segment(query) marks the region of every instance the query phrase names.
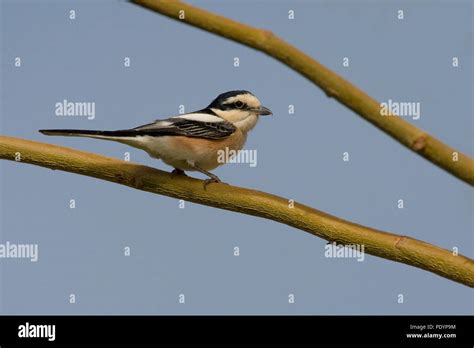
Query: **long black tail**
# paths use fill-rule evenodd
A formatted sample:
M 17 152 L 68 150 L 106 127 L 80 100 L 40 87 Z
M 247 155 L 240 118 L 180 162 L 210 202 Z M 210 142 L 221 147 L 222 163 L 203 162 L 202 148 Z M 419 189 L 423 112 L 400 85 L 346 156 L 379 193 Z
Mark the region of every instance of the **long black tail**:
M 94 130 L 89 130 L 67 129 L 47 129 L 43 130 L 39 130 L 39 132 L 45 135 L 52 136 L 69 136 L 88 137 L 97 138 L 124 137 L 136 136 L 137 132 L 133 130 L 104 131 Z

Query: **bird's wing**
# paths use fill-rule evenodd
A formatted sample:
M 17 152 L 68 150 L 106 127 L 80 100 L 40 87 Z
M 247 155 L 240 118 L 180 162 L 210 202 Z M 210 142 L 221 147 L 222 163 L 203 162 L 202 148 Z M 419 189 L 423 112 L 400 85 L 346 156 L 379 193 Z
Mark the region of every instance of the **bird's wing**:
M 56 129 L 40 130 L 40 132 L 46 135 L 73 136 L 89 137 L 94 138 L 114 140 L 119 141 L 120 138 L 132 138 L 145 135 L 157 137 L 162 136 L 183 136 L 208 139 L 223 139 L 228 137 L 234 133 L 237 129 L 233 124 L 217 116 L 205 112 L 205 111 L 181 115 L 158 121 L 131 129 L 111 131 L 89 130 L 65 129 Z
M 236 127 L 231 123 L 219 117 L 210 114 L 202 113 L 191 113 L 173 117 L 163 120 L 158 120 L 152 123 L 137 127 L 132 130 L 137 135 L 164 136 L 165 135 L 171 136 L 176 135 L 209 139 L 222 139 L 228 137 L 236 131 Z

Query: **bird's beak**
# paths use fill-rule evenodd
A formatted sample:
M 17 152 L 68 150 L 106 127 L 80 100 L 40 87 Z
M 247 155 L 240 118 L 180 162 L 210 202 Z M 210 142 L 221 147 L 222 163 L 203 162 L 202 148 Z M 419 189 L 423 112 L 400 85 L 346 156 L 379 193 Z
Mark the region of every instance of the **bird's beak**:
M 263 106 L 259 106 L 261 107 L 255 109 L 254 111 L 260 115 L 264 116 L 265 115 L 272 115 L 272 111 L 269 109 Z

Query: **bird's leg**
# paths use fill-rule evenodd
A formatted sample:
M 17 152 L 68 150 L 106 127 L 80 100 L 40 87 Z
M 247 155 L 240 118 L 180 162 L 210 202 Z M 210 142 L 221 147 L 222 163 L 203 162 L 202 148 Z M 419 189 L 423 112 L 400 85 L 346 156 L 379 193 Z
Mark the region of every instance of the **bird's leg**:
M 171 174 L 176 175 L 180 175 L 187 176 L 183 170 L 177 168 L 173 168 L 175 169 L 171 172 Z
M 205 180 L 204 181 L 204 189 L 206 189 L 206 186 L 211 183 L 219 183 L 223 184 L 223 183 L 219 178 L 219 177 L 203 169 L 198 166 L 192 161 L 187 161 L 188 164 L 196 170 L 208 176 L 210 178 Z

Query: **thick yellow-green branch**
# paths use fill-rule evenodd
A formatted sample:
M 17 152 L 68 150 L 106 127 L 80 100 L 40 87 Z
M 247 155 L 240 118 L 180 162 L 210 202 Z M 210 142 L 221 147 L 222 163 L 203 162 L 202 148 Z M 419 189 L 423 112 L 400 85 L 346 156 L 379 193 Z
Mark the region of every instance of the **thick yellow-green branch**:
M 290 204 L 288 199 L 258 191 L 222 184 L 209 184 L 204 191 L 203 181 L 187 177 L 178 176 L 148 167 L 94 154 L 63 147 L 9 137 L 0 136 L 0 159 L 16 161 L 93 177 L 128 186 L 137 189 L 223 209 L 256 216 L 276 221 L 310 233 L 321 238 L 346 245 L 353 244 L 364 245 L 365 252 L 383 258 L 403 263 L 423 269 L 474 288 L 474 261 L 462 255 L 454 255 L 449 251 L 409 237 L 383 232 L 346 221 L 298 203 Z
M 169 17 L 235 41 L 263 52 L 285 64 L 305 77 L 321 88 L 328 96 L 333 97 L 410 149 L 467 183 L 474 186 L 474 159 L 450 147 L 424 131 L 395 116 L 380 116 L 380 103 L 355 86 L 298 49 L 279 38 L 269 31 L 255 28 L 178 1 L 161 0 L 132 0 L 132 2 Z

